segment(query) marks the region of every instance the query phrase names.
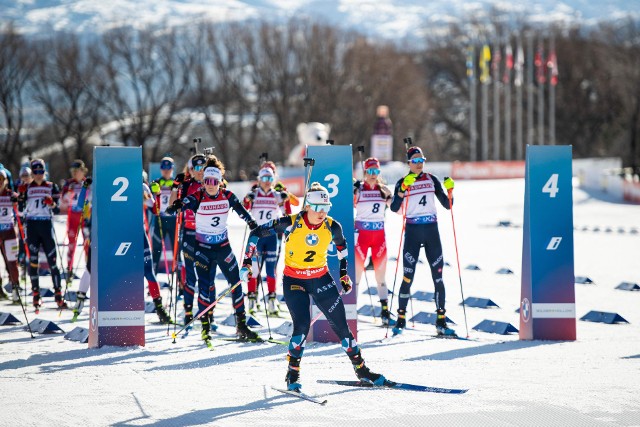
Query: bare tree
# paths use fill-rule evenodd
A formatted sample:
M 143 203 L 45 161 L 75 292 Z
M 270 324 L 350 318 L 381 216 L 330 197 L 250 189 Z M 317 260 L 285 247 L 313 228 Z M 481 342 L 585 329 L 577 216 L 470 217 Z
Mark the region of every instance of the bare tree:
M 6 167 L 13 169 L 17 168 L 24 150 L 25 100 L 25 95 L 27 84 L 33 69 L 33 56 L 30 49 L 30 44 L 25 38 L 18 34 L 11 24 L 0 30 L 0 130 L 0 152 Z
M 98 131 L 102 120 L 102 96 L 99 92 L 100 85 L 96 84 L 96 76 L 91 52 L 97 47 L 90 45 L 84 45 L 75 34 L 58 34 L 55 38 L 41 42 L 37 49 L 37 58 L 34 77 L 31 81 L 34 99 L 43 110 L 49 122 L 47 128 L 52 143 L 59 143 L 65 170 L 75 158 L 86 158 L 89 154 L 87 145 L 89 136 Z
M 190 87 L 190 70 L 193 59 L 183 47 L 183 35 L 178 28 L 162 31 L 151 28 L 140 30 L 128 28 L 120 28 L 104 34 L 102 41 L 104 48 L 97 66 L 104 77 L 105 93 L 109 95 L 105 101 L 106 110 L 109 118 L 118 123 L 118 133 L 120 142 L 128 146 L 143 146 L 143 159 L 151 158 L 156 159 L 163 149 L 171 148 L 184 128 L 184 123 L 178 123 L 176 115 Z

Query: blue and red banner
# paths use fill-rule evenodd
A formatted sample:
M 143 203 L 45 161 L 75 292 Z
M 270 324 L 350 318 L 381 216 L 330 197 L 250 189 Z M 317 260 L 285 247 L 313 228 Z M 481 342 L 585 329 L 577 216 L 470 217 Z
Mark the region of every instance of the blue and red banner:
M 122 147 L 95 147 L 94 154 L 91 244 L 92 255 L 91 266 L 89 347 L 94 348 L 106 345 L 122 346 L 145 345 L 145 340 L 144 313 L 145 315 L 143 261 L 142 174 L 142 155 L 141 148 Z
M 526 156 L 522 271 L 520 315 L 520 340 L 576 340 L 574 256 L 573 233 L 572 178 L 572 146 L 528 146 Z

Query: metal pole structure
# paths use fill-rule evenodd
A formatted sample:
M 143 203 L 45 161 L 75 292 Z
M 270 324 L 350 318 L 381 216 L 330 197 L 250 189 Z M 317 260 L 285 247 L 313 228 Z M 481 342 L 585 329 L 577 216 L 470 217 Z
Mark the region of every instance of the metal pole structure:
M 490 81 L 490 77 L 488 69 L 488 62 L 490 59 L 490 48 L 485 44 L 482 49 L 480 57 L 481 73 L 480 79 L 482 84 L 481 97 L 481 130 L 482 134 L 481 147 L 481 160 L 484 161 L 488 160 L 489 149 L 488 140 L 488 85 Z
M 508 41 L 505 50 L 505 67 L 503 80 L 505 91 L 505 114 L 504 118 L 505 124 L 504 160 L 510 161 L 512 158 L 511 112 L 511 71 L 513 64 L 513 55 L 510 41 Z
M 527 145 L 533 145 L 534 141 L 534 104 L 533 81 L 533 60 L 534 56 L 533 51 L 533 36 L 529 33 L 527 36 L 527 57 L 526 66 L 527 76 L 526 80 L 527 88 Z
M 557 69 L 555 49 L 555 39 L 551 37 L 550 44 L 550 56 L 547 65 L 550 70 L 549 83 L 549 145 L 556 145 L 556 131 L 555 112 L 556 96 L 555 87 L 557 83 Z
M 469 79 L 470 89 L 470 161 L 477 161 L 477 141 L 478 137 L 477 132 L 477 87 L 475 75 L 475 49 L 473 45 L 468 48 L 467 69 L 467 74 Z
M 523 90 L 522 92 L 523 81 L 524 53 L 521 39 L 518 39 L 518 42 L 515 65 L 516 70 L 514 83 L 516 87 L 516 159 L 519 160 L 523 159 L 523 115 Z
M 501 47 L 500 43 L 496 43 L 493 50 L 492 61 L 492 72 L 493 94 L 493 160 L 500 160 L 500 84 L 501 86 L 500 77 Z
M 536 60 L 538 88 L 538 145 L 545 145 L 544 130 L 544 107 L 545 71 L 545 66 L 543 46 L 543 39 L 538 39 L 538 49 L 536 56 Z

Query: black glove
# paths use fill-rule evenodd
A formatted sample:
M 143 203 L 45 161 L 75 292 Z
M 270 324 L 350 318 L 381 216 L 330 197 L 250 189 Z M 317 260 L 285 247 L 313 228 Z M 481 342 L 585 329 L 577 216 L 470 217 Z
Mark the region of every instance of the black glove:
M 349 294 L 352 289 L 352 282 L 349 276 L 346 268 L 341 268 L 340 271 L 340 283 L 344 291 L 344 294 Z
M 88 177 L 87 177 L 83 183 L 83 187 L 86 188 L 88 188 L 92 183 L 92 178 Z
M 247 223 L 250 229 L 250 231 L 252 231 L 258 227 L 258 225 L 256 221 L 252 219 Z
M 17 193 L 12 193 L 10 197 L 10 201 L 13 203 L 17 203 L 19 201 L 19 197 Z
M 185 175 L 184 173 L 180 173 L 178 174 L 177 174 L 173 181 L 172 187 L 177 189 L 178 188 L 179 188 L 184 181 L 185 179 Z
M 245 196 L 245 199 L 247 199 L 252 202 L 255 198 L 255 193 L 252 191 Z
M 170 215 L 174 214 L 182 208 L 183 204 L 182 200 L 177 199 L 173 202 L 171 206 L 167 207 L 165 210 L 166 213 Z
M 259 188 L 258 184 L 254 184 L 253 186 L 252 184 L 251 190 L 252 192 Z

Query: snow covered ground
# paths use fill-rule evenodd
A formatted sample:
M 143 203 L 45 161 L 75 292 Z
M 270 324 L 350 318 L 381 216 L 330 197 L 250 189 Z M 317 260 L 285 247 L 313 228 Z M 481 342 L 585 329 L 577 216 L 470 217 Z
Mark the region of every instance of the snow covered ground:
M 575 276 L 589 276 L 596 284 L 576 286 L 576 310 L 579 318 L 591 310 L 615 311 L 631 323 L 610 325 L 577 321 L 577 342 L 519 341 L 517 334 L 499 335 L 476 332 L 470 329 L 484 319 L 508 322 L 518 328 L 522 236 L 523 180 L 457 181 L 454 211 L 465 297 L 488 297 L 500 307 L 492 309 L 466 308 L 470 337 L 477 341 L 433 339 L 434 326 L 418 324 L 399 337 L 383 340 L 386 331 L 367 316 L 360 316 L 358 334 L 364 357 L 371 369 L 397 381 L 434 386 L 470 389 L 465 395 L 450 395 L 390 390 L 367 390 L 315 383 L 320 379 L 355 379 L 350 362 L 337 344 L 309 344 L 302 362 L 302 389 L 310 394 L 324 395 L 329 403 L 321 406 L 272 391 L 271 386 L 284 386 L 286 346 L 274 344 L 248 344 L 216 340 L 213 353 L 201 344 L 197 330 L 174 344 L 153 313 L 147 315 L 146 347 L 88 349 L 86 344 L 65 340 L 61 334 L 29 336 L 22 325 L 0 326 L 0 386 L 2 390 L 0 425 L 164 426 L 235 425 L 278 426 L 282 425 L 417 426 L 435 425 L 540 426 L 545 425 L 640 426 L 640 293 L 614 289 L 621 281 L 640 282 L 640 206 L 613 202 L 606 195 L 574 190 Z M 440 210 L 440 228 L 446 261 L 447 313 L 462 336 L 465 332 L 450 213 Z M 88 309 L 76 324 L 70 324 L 71 312 L 59 316 L 50 297 L 38 317 L 54 321 L 67 332 L 78 326 L 88 328 Z M 391 256 L 396 256 L 401 226 L 398 215 L 389 213 L 387 235 Z M 412 291 L 434 291 L 426 264 L 421 264 Z M 231 240 L 238 255 L 244 227 L 235 216 L 231 222 Z M 10 312 L 24 322 L 20 307 L 0 301 L 0 312 Z M 433 302 L 413 301 L 413 312 L 434 312 Z M 227 300 L 215 311 L 218 322 L 232 311 Z M 361 285 L 358 305 L 371 304 Z M 392 287 L 395 262 L 389 262 L 388 283 Z M 264 315 L 259 317 L 261 335 L 268 336 Z M 514 270 L 514 275 L 495 274 L 502 266 Z M 469 263 L 480 266 L 479 272 L 464 269 Z M 220 326 L 220 333 L 233 334 L 231 327 Z M 286 319 L 271 320 L 272 329 Z M 497 226 L 502 221 L 509 221 L 511 226 Z M 36 318 L 29 307 L 29 320 Z

